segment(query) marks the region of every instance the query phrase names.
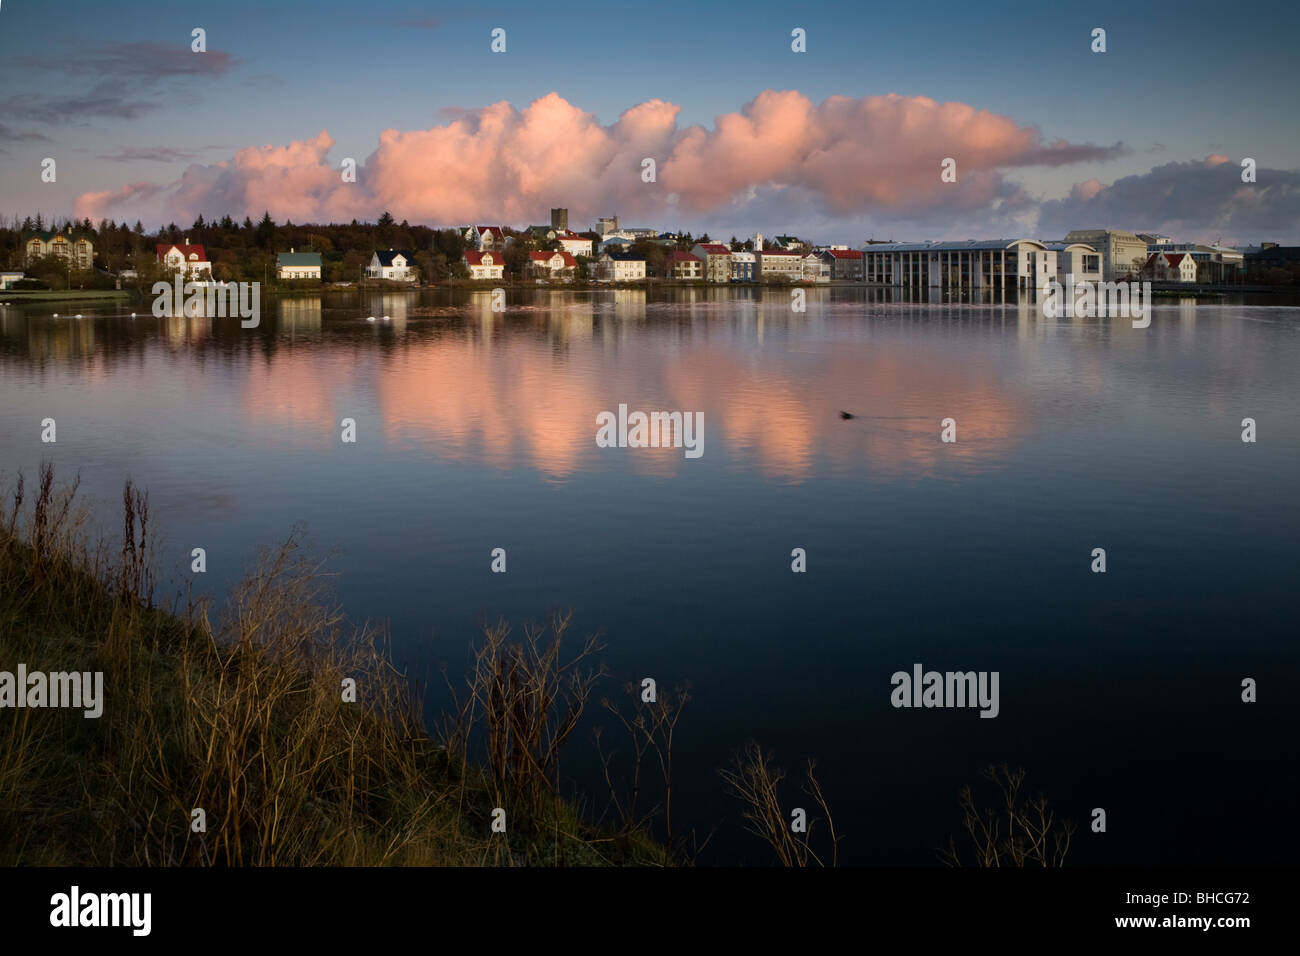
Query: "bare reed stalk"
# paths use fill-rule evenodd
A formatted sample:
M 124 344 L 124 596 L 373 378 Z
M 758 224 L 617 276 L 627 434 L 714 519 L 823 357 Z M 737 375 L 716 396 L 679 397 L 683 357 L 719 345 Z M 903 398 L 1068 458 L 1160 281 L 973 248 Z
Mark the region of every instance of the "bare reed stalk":
M 807 832 L 795 833 L 792 826 L 791 807 L 781 798 L 779 786 L 786 776 L 785 771 L 774 766 L 772 755 L 751 739 L 733 758 L 732 766 L 719 771 L 731 794 L 740 800 L 744 819 L 748 830 L 772 848 L 780 865 L 787 867 L 806 867 L 811 863 L 824 867 L 829 864 L 813 849 L 812 838 L 817 820 L 810 816 L 807 821 Z M 838 861 L 838 845 L 843 838 L 837 831 L 821 787 L 815 775 L 815 761 L 809 760 L 801 789 L 825 816 L 830 839 L 829 866 L 836 866 Z
M 1005 763 L 1000 766 L 990 765 L 982 771 L 982 776 L 994 785 L 997 793 L 997 806 L 982 809 L 977 806 L 971 785 L 964 785 L 959 792 L 959 801 L 963 814 L 963 826 L 969 842 L 969 861 L 977 866 L 988 867 L 1063 866 L 1076 826 L 1074 820 L 1060 820 L 1050 808 L 1045 796 L 1025 797 L 1022 792 L 1026 773 L 1022 768 L 1012 772 Z M 951 866 L 963 866 L 967 858 L 959 850 L 956 840 L 950 835 L 947 846 L 937 850 L 940 859 Z
M 468 727 L 480 722 L 484 729 L 487 771 L 499 806 L 508 806 L 536 826 L 548 801 L 554 798 L 558 789 L 558 761 L 562 749 L 579 723 L 593 687 L 605 672 L 591 661 L 602 647 L 597 635 L 590 636 L 567 659 L 563 653 L 564 639 L 572 618 L 572 611 L 552 616 L 546 625 L 527 624 L 521 641 L 510 642 L 511 628 L 504 620 L 484 627 L 484 643 L 471 649 L 473 660 L 467 681 L 469 714 L 462 722 Z
M 689 691 L 685 686 L 677 686 L 670 692 L 659 694 L 654 702 L 644 700 L 639 686 L 628 682 L 624 689 L 631 699 L 631 713 L 626 713 L 609 698 L 602 698 L 601 704 L 623 728 L 630 742 L 630 780 L 624 795 L 616 783 L 612 766 L 614 754 L 605 752 L 602 743 L 603 733 L 600 727 L 595 728 L 594 736 L 611 805 L 618 820 L 621 834 L 626 835 L 637 830 L 645 830 L 656 816 L 663 815 L 666 849 L 671 855 L 676 839 L 672 824 L 673 754 L 676 732 L 684 707 L 691 699 Z M 642 790 L 643 766 L 648 756 L 653 756 L 663 790 L 663 801 L 651 807 L 643 814 L 637 814 Z

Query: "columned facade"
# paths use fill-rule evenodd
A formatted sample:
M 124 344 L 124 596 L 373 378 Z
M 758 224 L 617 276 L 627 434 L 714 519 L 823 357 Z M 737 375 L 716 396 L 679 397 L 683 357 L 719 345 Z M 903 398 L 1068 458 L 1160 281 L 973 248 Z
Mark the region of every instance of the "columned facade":
M 868 283 L 896 286 L 926 286 L 943 289 L 1003 290 L 1007 288 L 1035 288 L 1055 275 L 1057 250 L 1035 240 L 1017 239 L 1013 240 L 963 241 L 957 242 L 870 244 L 863 247 L 863 276 Z

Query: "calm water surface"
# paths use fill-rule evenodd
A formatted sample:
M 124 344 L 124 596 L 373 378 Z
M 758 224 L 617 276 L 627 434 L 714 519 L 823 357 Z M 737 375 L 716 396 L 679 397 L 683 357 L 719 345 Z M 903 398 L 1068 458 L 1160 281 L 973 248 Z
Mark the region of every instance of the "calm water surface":
M 960 822 L 956 791 L 991 760 L 1023 765 L 1060 810 L 1081 823 L 1070 861 L 1100 864 L 1293 862 L 1300 548 L 1300 308 L 1160 301 L 1149 330 L 1101 319 L 1043 320 L 1033 303 L 954 305 L 897 302 L 881 290 L 812 290 L 805 315 L 791 313 L 788 293 L 741 290 L 511 292 L 506 314 L 493 314 L 486 291 L 269 300 L 257 330 L 228 318 L 153 318 L 148 305 L 80 305 L 82 320 L 50 317 L 59 304 L 0 308 L 0 470 L 33 474 L 44 455 L 115 516 L 126 476 L 147 487 L 172 581 L 187 579 L 190 548 L 207 548 L 206 591 L 219 595 L 256 555 L 301 521 L 338 574 L 338 594 L 349 616 L 387 625 L 399 663 L 423 685 L 431 714 L 445 703 L 438 665 L 458 673 L 483 618 L 530 619 L 570 606 L 580 631 L 602 631 L 615 680 L 689 681 L 694 698 L 679 729 L 678 822 L 717 832 L 705 862 L 762 861 L 715 775 L 736 746 L 753 736 L 795 771 L 814 756 L 852 863 L 924 864 Z M 925 669 L 1000 671 L 1000 715 L 890 707 L 891 673 Z M 676 449 L 597 449 L 595 416 L 618 408 L 704 412 L 704 457 L 689 461 Z M 602 802 L 589 733 L 565 757 L 571 784 Z M 1109 833 L 1086 832 L 1092 807 L 1107 808 Z M 508 574 L 489 573 L 490 550 L 507 548 Z M 40 443 L 40 419 L 57 419 L 58 444 Z M 1259 681 L 1259 703 L 1240 702 L 1241 679 Z M 1108 573 L 1089 573 L 1092 548 L 1106 548 Z M 357 444 L 339 442 L 341 418 L 356 419 Z M 808 573 L 790 573 L 793 547 L 807 549 Z M 957 420 L 957 443 L 939 442 L 940 420 Z M 1259 423 L 1256 444 L 1240 441 L 1242 418 Z

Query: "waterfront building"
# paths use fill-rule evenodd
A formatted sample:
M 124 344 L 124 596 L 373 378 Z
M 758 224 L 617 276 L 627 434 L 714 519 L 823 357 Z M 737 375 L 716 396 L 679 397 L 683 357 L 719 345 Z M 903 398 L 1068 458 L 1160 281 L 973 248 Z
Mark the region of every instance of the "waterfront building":
M 863 276 L 864 253 L 859 250 L 852 250 L 837 246 L 832 246 L 821 253 L 821 258 L 829 267 L 831 280 L 861 280 Z
M 290 252 L 277 254 L 276 275 L 278 279 L 285 280 L 314 279 L 319 281 L 322 277 L 322 262 L 320 254 L 315 252 L 297 253 L 291 248 Z
M 804 266 L 802 253 L 795 251 L 772 250 L 756 253 L 758 276 L 759 280 L 783 279 L 789 281 L 799 281 L 803 278 Z
M 88 270 L 93 267 L 94 245 L 90 234 L 79 231 L 44 231 L 30 234 L 23 240 L 27 263 L 43 256 L 53 255 L 65 260 L 75 269 Z
M 644 258 L 627 251 L 611 248 L 603 252 L 597 263 L 597 273 L 600 278 L 609 281 L 617 282 L 640 281 L 645 279 L 647 274 L 647 264 Z
M 1101 229 L 1071 230 L 1064 238 L 1065 243 L 1081 242 L 1092 246 L 1101 256 L 1103 281 L 1116 281 L 1134 279 L 1141 270 L 1149 257 L 1148 245 L 1146 241 L 1133 233 L 1121 230 Z
M 1237 249 L 1216 244 L 1172 243 L 1152 251 L 1189 253 L 1198 266 L 1198 279 L 1207 282 L 1219 282 L 1234 281 L 1239 278 L 1245 267 L 1244 253 Z
M 821 255 L 813 252 L 809 252 L 802 256 L 803 268 L 803 280 L 816 283 L 825 283 L 830 281 L 831 275 L 831 265 L 822 259 Z
M 738 282 L 751 282 L 757 280 L 757 270 L 756 253 L 742 250 L 730 252 L 731 271 L 731 280 Z
M 179 244 L 156 243 L 156 259 L 172 272 L 184 274 L 187 279 L 198 280 L 211 278 L 211 265 L 201 244 L 190 244 L 187 237 L 185 243 Z
M 592 256 L 592 240 L 569 231 L 563 230 L 556 233 L 555 241 L 559 242 L 564 251 L 575 256 Z
M 1101 256 L 1095 248 L 1085 243 L 1073 242 L 1047 242 L 1047 248 L 1056 253 L 1056 268 L 1058 281 L 1065 282 L 1070 275 L 1076 281 L 1101 282 L 1102 278 Z
M 703 271 L 705 279 L 710 282 L 729 282 L 731 278 L 731 249 L 723 243 L 698 243 L 691 248 L 691 254 L 705 263 Z
M 1143 274 L 1160 281 L 1195 282 L 1197 278 L 1197 263 L 1191 254 L 1186 252 L 1157 252 L 1150 255 L 1143 269 Z
M 469 272 L 469 278 L 476 280 L 503 279 L 504 257 L 501 252 L 466 250 L 463 255 L 463 261 Z
M 669 278 L 698 280 L 702 278 L 704 263 L 701 259 L 691 253 L 678 250 L 671 253 L 666 257 L 665 267 Z
M 1057 253 L 1041 241 L 1026 239 L 995 239 L 914 243 L 874 243 L 863 246 L 864 276 L 867 282 L 887 285 L 977 289 L 1042 288 L 1057 276 Z
M 530 260 L 529 265 L 530 274 L 535 278 L 540 278 L 563 281 L 572 281 L 575 275 L 577 260 L 570 253 L 562 251 L 537 251 L 529 253 Z
M 1286 269 L 1295 270 L 1300 269 L 1300 246 L 1283 246 L 1273 242 L 1263 242 L 1258 249 L 1253 249 L 1245 253 L 1244 259 L 1247 270 L 1252 273 L 1270 269 Z
M 396 281 L 415 282 L 417 278 L 413 254 L 406 250 L 389 249 L 374 252 L 370 263 L 366 270 L 366 277 Z

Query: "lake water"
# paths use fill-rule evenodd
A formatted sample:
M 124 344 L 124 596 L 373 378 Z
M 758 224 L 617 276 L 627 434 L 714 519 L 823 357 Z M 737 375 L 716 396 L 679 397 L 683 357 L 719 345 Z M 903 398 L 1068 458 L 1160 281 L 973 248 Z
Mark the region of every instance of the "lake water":
M 493 313 L 487 291 L 266 300 L 258 329 L 220 318 L 153 318 L 148 305 L 79 305 L 83 319 L 51 318 L 57 304 L 0 308 L 0 465 L 6 481 L 47 457 L 117 518 L 123 479 L 147 486 L 171 580 L 187 579 L 190 548 L 207 549 L 203 589 L 216 594 L 299 521 L 338 573 L 338 594 L 350 617 L 387 625 L 399 664 L 427 688 L 431 712 L 443 705 L 439 664 L 461 674 L 479 621 L 503 615 L 516 622 L 571 606 L 580 632 L 603 631 L 612 681 L 690 682 L 693 698 L 678 730 L 677 824 L 718 831 L 701 862 L 763 862 L 763 850 L 743 834 L 715 771 L 747 737 L 762 741 L 793 772 L 814 756 L 851 863 L 934 864 L 932 849 L 961 827 L 956 791 L 990 762 L 1010 761 L 1080 826 L 1069 862 L 1094 864 L 1293 863 L 1300 549 L 1300 308 L 1159 300 L 1149 329 L 1106 319 L 1044 320 L 1034 304 L 923 304 L 885 291 L 835 287 L 810 291 L 805 314 L 781 290 L 510 291 L 505 314 Z M 704 412 L 704 452 L 596 447 L 596 416 L 619 408 Z M 999 672 L 1000 710 L 893 708 L 892 673 L 924 669 Z M 583 732 L 566 755 L 565 775 L 603 806 L 590 735 Z M 1106 808 L 1107 833 L 1087 831 L 1092 808 Z M 507 549 L 508 573 L 490 573 L 490 551 Z M 57 444 L 40 443 L 44 417 L 57 419 Z M 792 548 L 807 549 L 807 573 L 791 573 Z M 1244 677 L 1258 680 L 1258 703 L 1241 702 Z M 340 442 L 342 418 L 356 420 L 357 443 Z M 957 442 L 940 442 L 942 419 L 955 419 Z M 1258 442 L 1240 440 L 1245 417 L 1257 421 Z M 1107 573 L 1090 572 L 1096 547 L 1106 549 Z

